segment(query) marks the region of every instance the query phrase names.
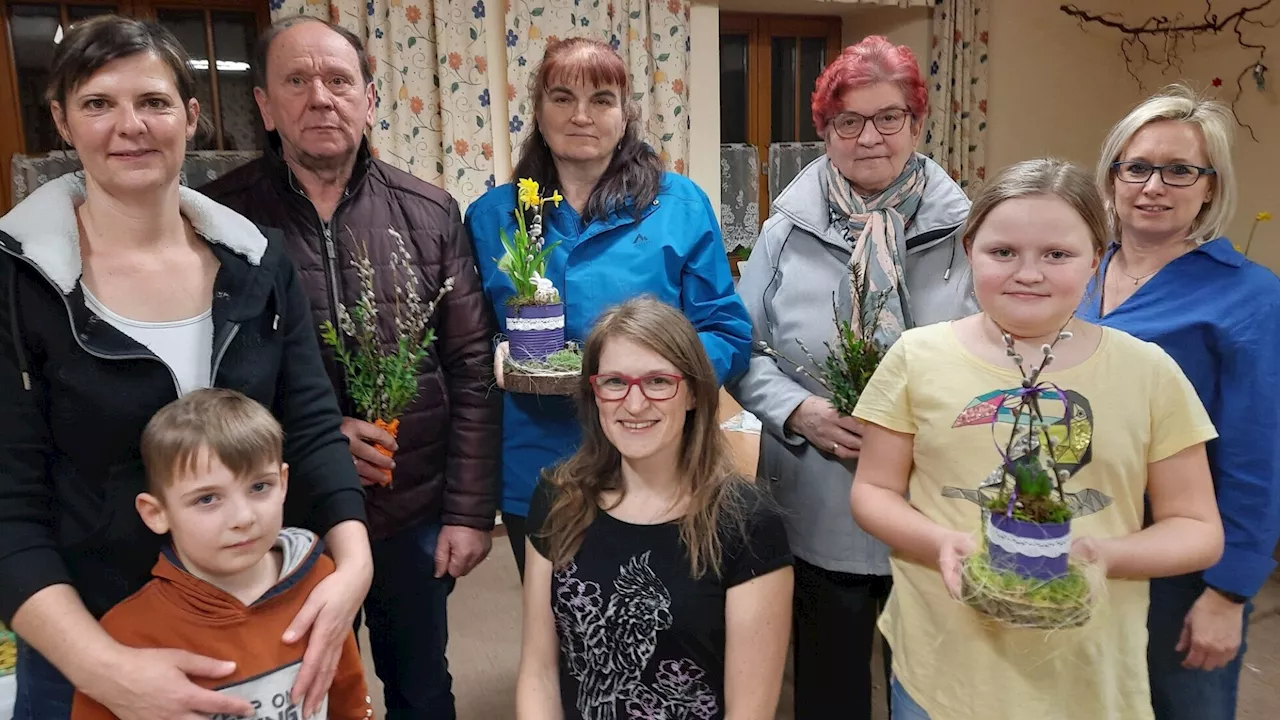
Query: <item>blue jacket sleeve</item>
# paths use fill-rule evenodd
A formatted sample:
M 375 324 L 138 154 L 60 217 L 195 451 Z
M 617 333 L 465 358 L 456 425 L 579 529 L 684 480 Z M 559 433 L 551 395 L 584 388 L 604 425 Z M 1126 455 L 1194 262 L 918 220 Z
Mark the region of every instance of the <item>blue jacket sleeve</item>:
M 750 357 L 751 337 L 751 322 L 745 306 L 735 290 L 719 227 L 709 201 L 701 195 L 702 217 L 689 219 L 701 224 L 694 247 L 684 268 L 680 295 L 682 310 L 697 330 L 721 385 L 745 372 Z
M 497 263 L 504 251 L 498 236 L 500 215 L 484 201 L 488 194 L 470 205 L 465 214 L 464 226 L 472 244 L 483 291 L 490 306 L 494 312 L 499 331 L 505 332 L 505 313 L 500 311 L 506 297 L 499 297 L 498 287 L 495 283 L 495 278 L 498 273 Z
M 1280 303 L 1272 302 L 1230 330 L 1228 346 L 1223 351 L 1217 408 L 1212 419 L 1219 432 L 1219 439 L 1209 445 L 1210 460 L 1227 544 L 1221 561 L 1204 572 L 1205 583 L 1215 588 L 1249 597 L 1254 597 L 1276 566 L 1273 555 L 1280 537 L 1280 442 L 1280 405 L 1267 390 L 1280 386 L 1280 366 L 1275 362 L 1280 353 Z

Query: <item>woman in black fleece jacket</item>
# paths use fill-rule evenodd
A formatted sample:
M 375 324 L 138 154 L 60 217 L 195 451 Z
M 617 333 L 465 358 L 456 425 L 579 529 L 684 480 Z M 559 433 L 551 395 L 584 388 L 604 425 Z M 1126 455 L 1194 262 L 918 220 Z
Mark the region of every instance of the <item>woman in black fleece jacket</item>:
M 138 445 L 151 414 L 189 389 L 210 385 L 239 390 L 272 410 L 286 430 L 285 458 L 293 471 L 285 521 L 323 535 L 339 569 L 314 590 L 284 639 L 309 646 L 294 694 L 311 713 L 326 695 L 343 641 L 373 575 L 362 497 L 330 383 L 322 365 L 308 303 L 283 249 L 241 216 L 178 184 L 178 174 L 197 114 L 187 56 L 167 30 L 108 15 L 76 25 L 55 52 L 50 96 L 60 132 L 78 150 L 85 169 L 44 185 L 0 220 L 0 427 L 0 617 L 24 639 L 20 645 L 16 719 L 58 720 L 68 717 L 72 683 L 125 720 L 205 714 L 252 715 L 247 703 L 195 687 L 186 676 L 221 677 L 232 671 L 218 662 L 173 651 L 128 649 L 110 639 L 94 619 L 143 586 L 164 542 L 144 527 L 133 505 L 146 483 Z M 199 324 L 192 335 L 169 334 L 169 328 Z

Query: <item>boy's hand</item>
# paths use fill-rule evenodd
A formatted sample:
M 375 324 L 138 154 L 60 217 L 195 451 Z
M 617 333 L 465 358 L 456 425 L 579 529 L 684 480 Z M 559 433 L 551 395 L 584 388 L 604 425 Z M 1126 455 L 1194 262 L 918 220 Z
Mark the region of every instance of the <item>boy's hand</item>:
M 213 679 L 224 678 L 235 671 L 235 663 L 196 655 L 185 651 L 169 649 L 138 649 L 121 647 L 119 659 L 103 670 L 110 673 L 110 680 L 99 688 L 85 688 L 84 692 L 97 700 L 121 720 L 206 720 L 210 715 L 253 716 L 253 708 L 247 701 L 202 688 L 191 682 L 190 677 Z

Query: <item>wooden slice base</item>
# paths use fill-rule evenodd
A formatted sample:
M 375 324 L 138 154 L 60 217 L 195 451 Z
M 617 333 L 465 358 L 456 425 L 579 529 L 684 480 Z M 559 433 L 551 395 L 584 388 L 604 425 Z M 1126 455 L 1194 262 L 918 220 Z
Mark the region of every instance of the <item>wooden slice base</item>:
M 503 374 L 505 388 L 507 392 L 553 396 L 570 396 L 575 395 L 581 375 L 533 375 L 521 373 L 508 367 Z

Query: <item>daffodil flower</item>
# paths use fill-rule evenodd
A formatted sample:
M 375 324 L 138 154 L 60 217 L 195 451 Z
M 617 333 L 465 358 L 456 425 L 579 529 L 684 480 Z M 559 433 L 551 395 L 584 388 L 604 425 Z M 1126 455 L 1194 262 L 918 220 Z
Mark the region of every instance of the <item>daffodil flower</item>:
M 1251 229 L 1242 253 L 1246 258 L 1248 255 L 1258 223 L 1270 221 L 1273 215 L 1267 211 L 1260 211 L 1255 216 L 1255 221 Z
M 518 180 L 518 200 L 521 205 L 528 209 L 540 206 L 542 201 L 539 195 L 540 188 L 538 182 L 528 178 Z
M 543 202 L 549 201 L 554 203 L 554 206 L 558 208 L 560 202 L 564 200 L 563 196 L 557 191 L 552 192 L 554 193 Z

